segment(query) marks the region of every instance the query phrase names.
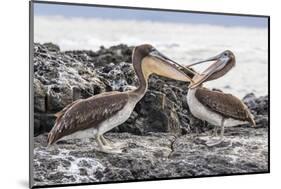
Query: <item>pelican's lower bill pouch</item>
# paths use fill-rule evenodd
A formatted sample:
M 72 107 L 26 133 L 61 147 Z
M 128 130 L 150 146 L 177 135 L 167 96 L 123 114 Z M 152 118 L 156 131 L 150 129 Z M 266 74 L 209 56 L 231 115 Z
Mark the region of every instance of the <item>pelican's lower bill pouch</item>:
M 257 15 L 241 15 L 229 13 L 214 13 L 164 9 L 53 2 L 30 1 L 30 129 L 30 188 L 144 181 L 172 179 L 269 173 L 269 130 L 269 16 Z

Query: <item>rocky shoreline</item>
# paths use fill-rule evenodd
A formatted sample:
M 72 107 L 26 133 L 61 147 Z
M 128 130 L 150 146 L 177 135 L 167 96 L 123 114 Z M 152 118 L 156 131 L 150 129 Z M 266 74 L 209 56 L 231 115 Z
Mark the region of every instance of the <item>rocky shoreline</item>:
M 96 143 L 94 139 L 84 140 L 71 140 L 62 142 L 54 148 L 46 149 L 46 133 L 52 128 L 55 119 L 54 114 L 68 104 L 77 99 L 84 98 L 107 91 L 117 90 L 122 91 L 128 90 L 137 85 L 137 80 L 131 64 L 131 53 L 133 48 L 125 45 L 113 46 L 109 48 L 102 47 L 96 52 L 85 50 L 62 52 L 56 44 L 49 43 L 45 44 L 34 44 L 34 169 L 34 181 L 36 185 L 67 183 L 96 182 L 131 180 L 176 177 L 186 177 L 210 175 L 255 172 L 268 172 L 268 96 L 258 97 L 251 93 L 246 95 L 243 100 L 247 104 L 254 115 L 258 126 L 254 129 L 246 125 L 225 129 L 226 141 L 215 147 L 206 147 L 205 142 L 210 139 L 210 132 L 213 127 L 193 117 L 190 113 L 186 101 L 187 87 L 186 83 L 155 76 L 150 77 L 148 91 L 142 100 L 137 105 L 129 120 L 122 124 L 105 135 L 110 140 L 124 145 L 123 154 L 107 154 L 96 151 Z

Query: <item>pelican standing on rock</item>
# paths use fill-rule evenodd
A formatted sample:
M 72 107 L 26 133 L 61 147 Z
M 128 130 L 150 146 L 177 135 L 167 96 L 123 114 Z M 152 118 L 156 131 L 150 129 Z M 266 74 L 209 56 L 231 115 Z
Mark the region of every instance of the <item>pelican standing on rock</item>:
M 187 96 L 187 102 L 189 106 L 191 112 L 194 116 L 211 124 L 216 126 L 215 129 L 215 135 L 217 131 L 217 126 L 221 127 L 220 139 L 213 141 L 211 140 L 206 143 L 208 146 L 212 146 L 218 144 L 223 141 L 224 131 L 224 127 L 229 127 L 249 123 L 253 126 L 255 126 L 255 122 L 251 113 L 245 104 L 239 99 L 231 94 L 227 94 L 219 91 L 212 91 L 208 89 L 203 87 L 203 83 L 208 81 L 217 79 L 223 76 L 230 70 L 234 67 L 236 63 L 234 54 L 231 51 L 227 50 L 216 56 L 187 66 L 188 67 L 205 62 L 212 61 L 216 61 L 200 74 L 197 74 L 192 78 L 194 82 L 189 85 L 189 90 Z
M 115 91 L 111 92 L 107 92 L 90 97 L 86 99 L 80 99 L 73 102 L 67 106 L 61 111 L 56 114 L 57 119 L 54 126 L 48 135 L 48 145 L 51 145 L 60 139 L 84 138 L 95 137 L 101 151 L 108 152 L 115 152 L 120 154 L 121 150 L 115 147 L 104 138 L 103 134 L 126 121 L 130 116 L 137 102 L 143 97 L 147 90 L 148 84 L 148 79 L 151 74 L 155 74 L 177 80 L 192 82 L 192 79 L 179 70 L 179 67 L 183 67 L 162 54 L 150 45 L 145 44 L 135 47 L 132 54 L 132 61 L 134 69 L 139 80 L 139 86 L 135 89 L 130 91 L 122 92 Z

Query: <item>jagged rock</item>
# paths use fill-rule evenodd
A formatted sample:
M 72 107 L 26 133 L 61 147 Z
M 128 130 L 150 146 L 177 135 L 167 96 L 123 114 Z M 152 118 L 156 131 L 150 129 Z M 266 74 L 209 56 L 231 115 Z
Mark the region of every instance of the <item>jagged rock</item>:
M 42 44 L 50 51 L 52 52 L 56 52 L 60 51 L 60 49 L 58 45 L 51 43 L 46 43 Z
M 123 145 L 122 154 L 111 154 L 100 152 L 94 139 L 87 142 L 80 140 L 69 140 L 50 148 L 46 149 L 46 134 L 35 137 L 34 162 L 34 179 L 37 185 L 48 184 L 94 182 L 124 181 L 131 180 L 199 176 L 240 173 L 264 172 L 268 171 L 268 159 L 267 132 L 266 128 L 254 129 L 250 129 L 247 127 L 240 127 L 238 131 L 235 127 L 228 129 L 225 134 L 227 139 L 220 146 L 212 147 L 205 146 L 210 137 L 206 135 L 201 135 L 197 137 L 190 135 L 176 136 L 170 133 L 154 133 L 144 136 L 133 135 L 129 133 L 109 133 L 104 136 L 116 145 Z M 249 140 L 249 138 L 255 138 L 255 140 Z
M 34 83 L 35 97 L 34 99 L 35 113 L 49 114 L 53 114 L 59 111 L 74 100 L 87 98 L 93 95 L 108 91 L 125 91 L 134 88 L 138 83 L 131 61 L 132 48 L 125 45 L 119 45 L 111 47 L 107 49 L 103 47 L 96 52 L 85 50 L 60 52 L 57 46 L 50 43 L 42 44 L 34 44 Z M 126 122 L 118 128 L 112 131 L 129 132 L 142 135 L 149 132 L 170 132 L 180 133 L 181 126 L 185 127 L 189 121 L 187 117 L 183 118 L 178 115 L 184 110 L 183 105 L 186 101 L 182 104 L 182 99 L 185 99 L 187 88 L 187 83 L 175 81 L 165 78 L 156 76 L 152 76 L 149 82 L 149 91 L 136 107 L 137 118 L 130 117 L 131 123 Z M 40 126 L 35 131 L 35 136 L 44 132 L 48 132 L 51 127 L 49 124 L 54 122 L 53 118 L 50 121 L 40 120 L 40 115 L 36 125 L 40 122 Z
M 225 129 L 225 141 L 215 147 L 209 147 L 205 144 L 210 139 L 210 131 L 214 127 L 194 117 L 190 113 L 186 98 L 188 89 L 186 83 L 172 80 L 154 75 L 150 78 L 148 91 L 139 103 L 127 121 L 104 135 L 113 143 L 123 146 L 123 152 L 119 154 L 107 154 L 99 151 L 95 139 L 91 138 L 87 140 L 76 139 L 61 141 L 47 149 L 47 132 L 53 127 L 55 119 L 54 112 L 59 111 L 69 103 L 77 99 L 83 99 L 102 92 L 115 90 L 124 91 L 134 88 L 138 83 L 131 62 L 132 47 L 121 45 L 106 48 L 102 47 L 96 52 L 85 50 L 61 52 L 54 44 L 34 44 L 34 54 L 34 129 L 35 135 L 39 135 L 34 138 L 34 180 L 36 185 L 43 185 L 75 183 L 117 181 L 160 178 L 183 177 L 239 173 L 267 172 L 268 168 L 268 96 L 256 98 L 254 94 L 248 94 L 243 99 L 255 117 L 257 127 L 253 128 L 248 125 L 244 125 Z
M 135 110 L 128 120 L 123 124 L 117 127 L 112 131 L 119 132 L 128 132 L 141 135 L 145 135 L 151 132 L 162 132 L 177 133 L 177 134 L 181 133 L 181 124 L 177 112 L 177 106 L 174 102 L 169 100 L 164 93 L 156 91 L 148 91 L 140 102 L 136 106 Z
M 45 101 L 46 97 L 46 92 L 44 92 L 44 87 L 40 81 L 38 79 L 34 78 L 33 89 L 34 87 L 34 111 L 37 112 L 46 112 L 46 105 Z
M 257 126 L 260 127 L 268 127 L 268 113 L 269 109 L 268 100 L 268 95 L 257 98 L 253 93 L 249 93 L 251 94 L 248 94 L 242 99 L 249 108 L 253 114 L 255 118 L 254 117 Z
M 35 113 L 46 114 L 53 114 L 62 109 L 68 104 L 75 100 L 87 98 L 93 95 L 112 90 L 121 91 L 125 91 L 134 88 L 138 83 L 131 61 L 132 48 L 122 44 L 108 48 L 101 47 L 96 53 L 90 50 L 69 51 L 61 52 L 58 46 L 50 43 L 42 44 L 34 44 L 35 57 L 34 55 L 34 101 Z M 136 116 L 132 115 L 125 123 L 113 130 L 113 132 L 129 132 L 142 135 L 151 132 L 172 132 L 176 133 L 185 132 L 204 132 L 212 128 L 203 122 L 193 117 L 190 113 L 186 99 L 186 95 L 188 90 L 186 82 L 181 82 L 154 75 L 149 80 L 149 89 L 146 95 L 137 105 L 135 110 Z M 267 126 L 268 96 L 257 98 L 252 93 L 245 96 L 244 100 L 255 116 L 258 125 Z M 50 124 L 55 121 L 50 116 L 50 121 L 40 120 L 41 115 L 36 121 L 35 136 L 43 132 L 48 132 L 51 128 Z M 38 122 L 40 122 L 40 126 L 38 128 Z

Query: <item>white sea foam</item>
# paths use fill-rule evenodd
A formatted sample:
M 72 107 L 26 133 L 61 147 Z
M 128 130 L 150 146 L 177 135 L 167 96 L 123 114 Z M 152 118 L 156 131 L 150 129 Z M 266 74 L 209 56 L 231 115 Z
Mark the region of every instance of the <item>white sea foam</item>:
M 183 64 L 188 64 L 200 59 L 204 59 L 217 54 L 227 49 L 233 51 L 236 56 L 237 66 L 225 76 L 218 80 L 206 84 L 207 87 L 213 87 L 220 88 L 226 92 L 230 92 L 238 96 L 243 97 L 246 93 L 253 92 L 257 95 L 264 95 L 268 93 L 268 84 L 267 37 L 267 28 L 229 27 L 218 26 L 155 22 L 148 21 L 120 20 L 106 20 L 91 18 L 66 18 L 58 16 L 35 16 L 34 23 L 34 40 L 41 43 L 48 42 L 53 42 L 58 44 L 62 50 L 89 49 L 96 50 L 102 45 L 106 47 L 122 43 L 130 45 L 137 45 L 145 43 L 149 43 L 154 45 L 158 49 L 171 58 Z M 207 66 L 203 66 L 198 66 L 199 71 Z
M 55 161 L 59 162 L 59 164 L 56 169 L 48 171 L 48 175 L 53 174 L 57 174 L 55 173 L 60 172 L 64 174 L 65 178 L 63 179 L 63 183 L 67 184 L 68 183 L 82 183 L 86 181 L 101 181 L 95 177 L 95 171 L 99 170 L 99 168 L 102 172 L 105 168 L 100 162 L 94 159 L 86 157 L 76 157 L 71 155 L 69 150 L 66 150 L 62 148 L 59 148 L 59 153 L 56 155 L 50 155 L 50 152 L 47 151 L 47 149 L 43 150 L 39 148 L 34 148 L 34 153 L 35 157 L 37 155 L 41 157 L 45 157 L 51 159 L 54 163 Z M 41 184 L 56 184 L 55 182 L 53 183 L 48 182 L 50 181 L 46 181 L 46 178 L 40 174 Z M 33 163 L 40 167 L 42 162 L 41 163 L 42 160 L 35 159 Z M 69 165 L 71 166 L 64 167 L 63 164 L 62 160 L 64 160 L 71 164 Z M 84 169 L 87 174 L 83 175 L 80 174 L 81 169 Z M 80 164 L 84 161 L 86 164 L 90 165 L 87 167 Z M 74 176 L 75 181 L 74 181 L 69 178 L 70 176 Z

